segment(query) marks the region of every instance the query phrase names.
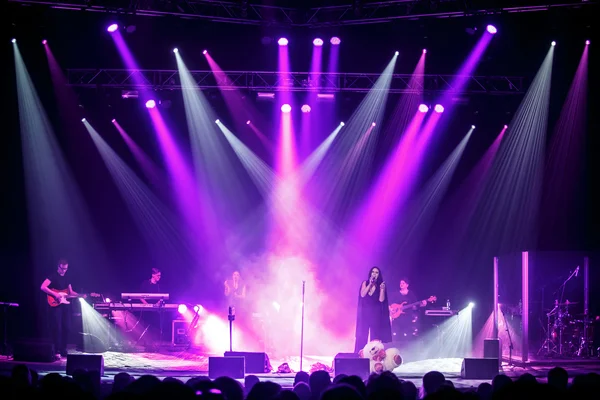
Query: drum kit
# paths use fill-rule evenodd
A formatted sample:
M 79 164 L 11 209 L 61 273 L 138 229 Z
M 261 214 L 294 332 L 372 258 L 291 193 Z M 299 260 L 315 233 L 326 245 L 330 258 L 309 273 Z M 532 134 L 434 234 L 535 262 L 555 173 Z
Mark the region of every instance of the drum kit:
M 591 320 L 587 314 L 572 314 L 572 307 L 578 304 L 577 302 L 571 302 L 567 301 L 563 303 L 555 301 L 553 309 L 545 309 L 547 318 L 546 337 L 538 352 L 539 355 L 551 358 L 557 358 L 590 357 L 594 356 L 593 337 L 593 325 Z

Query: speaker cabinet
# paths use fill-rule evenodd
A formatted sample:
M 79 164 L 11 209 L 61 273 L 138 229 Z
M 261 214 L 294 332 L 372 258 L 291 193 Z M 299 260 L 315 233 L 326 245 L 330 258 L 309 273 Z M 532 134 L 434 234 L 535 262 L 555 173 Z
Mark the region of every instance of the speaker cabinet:
M 104 360 L 102 355 L 96 354 L 68 354 L 67 358 L 66 369 L 66 375 L 73 375 L 73 371 L 74 372 L 78 370 L 91 371 L 95 371 L 99 372 L 100 376 L 104 376 Z
M 499 372 L 499 362 L 497 358 L 464 358 L 461 369 L 461 378 L 466 379 L 493 379 Z
M 484 339 L 484 351 L 483 358 L 493 358 L 498 359 L 498 366 L 501 367 L 501 343 L 499 339 Z
M 224 355 L 226 357 L 244 357 L 245 361 L 245 373 L 250 374 L 270 372 L 272 371 L 269 368 L 270 362 L 268 357 L 266 353 L 262 352 L 225 352 Z
M 172 338 L 171 342 L 173 346 L 186 346 L 190 344 L 190 339 L 188 338 L 189 322 L 184 320 L 172 320 Z
M 339 353 L 334 359 L 334 363 L 333 367 L 334 371 L 334 377 L 341 374 L 350 375 L 354 375 L 358 376 L 363 380 L 368 378 L 370 374 L 370 360 L 365 358 L 361 358 L 354 354 L 353 353 L 353 358 L 345 357 L 348 353 Z M 343 357 L 337 357 L 341 355 Z
M 243 379 L 245 376 L 245 358 L 236 356 L 234 357 L 209 357 L 209 379 L 215 379 L 219 377 L 226 376 L 236 379 Z
M 30 340 L 32 341 L 19 341 L 14 343 L 13 348 L 13 357 L 14 361 L 27 362 L 45 362 L 47 363 L 55 361 L 56 353 L 53 343 L 36 341 Z

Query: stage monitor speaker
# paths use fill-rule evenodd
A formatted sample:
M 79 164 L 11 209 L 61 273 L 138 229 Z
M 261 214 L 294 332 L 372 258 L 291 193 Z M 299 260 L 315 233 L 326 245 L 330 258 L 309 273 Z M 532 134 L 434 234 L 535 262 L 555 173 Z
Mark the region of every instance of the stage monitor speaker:
M 484 342 L 484 355 L 483 353 L 484 358 L 493 358 L 498 359 L 499 367 L 501 366 L 501 343 L 499 339 L 485 339 Z
M 190 327 L 190 322 L 183 320 L 172 320 L 172 340 L 171 342 L 173 346 L 186 346 L 190 344 L 190 340 L 188 336 L 188 332 Z
M 461 378 L 466 379 L 493 379 L 499 372 L 498 358 L 464 358 L 461 369 Z
M 226 357 L 244 357 L 245 361 L 245 373 L 250 374 L 260 373 L 271 372 L 269 368 L 270 363 L 267 354 L 263 352 L 225 352 L 224 355 Z
M 235 379 L 243 379 L 245 376 L 245 361 L 244 357 L 209 357 L 209 379 L 215 379 L 219 377 L 226 376 Z
M 15 342 L 13 345 L 13 361 L 30 362 L 52 362 L 56 361 L 56 354 L 53 342 L 52 343 L 41 341 L 35 341 L 33 340 L 29 341 L 28 340 Z
M 104 376 L 104 362 L 103 355 L 95 354 L 68 354 L 67 358 L 66 369 L 66 375 L 73 375 L 74 372 L 78 370 L 89 371 L 95 371 L 99 372 L 100 376 Z
M 334 371 L 334 376 L 337 376 L 341 374 L 344 374 L 349 376 L 354 375 L 359 377 L 364 380 L 368 378 L 370 374 L 370 360 L 365 358 L 361 358 L 357 355 L 353 353 L 353 358 L 345 357 L 348 353 L 338 353 L 334 359 L 334 363 L 333 367 Z

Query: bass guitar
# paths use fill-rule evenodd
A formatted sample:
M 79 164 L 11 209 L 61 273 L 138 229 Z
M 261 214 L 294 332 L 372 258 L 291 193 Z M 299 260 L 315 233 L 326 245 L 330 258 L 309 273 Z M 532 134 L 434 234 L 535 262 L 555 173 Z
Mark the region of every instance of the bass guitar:
M 61 290 L 57 290 L 49 289 L 54 293 L 59 296 L 57 297 L 51 295 L 47 295 L 47 302 L 50 307 L 57 307 L 63 304 L 71 304 L 67 299 L 78 298 L 87 298 L 88 294 L 79 294 L 75 296 L 69 294 L 69 290 L 67 289 Z M 89 297 L 101 297 L 101 295 L 97 293 L 90 293 Z
M 436 296 L 430 296 L 429 298 L 409 304 L 408 305 L 406 301 L 400 304 L 395 303 L 389 306 L 390 316 L 392 320 L 398 318 L 400 315 L 405 314 L 404 309 L 410 309 L 421 304 L 424 300 L 425 302 L 432 303 L 438 300 Z

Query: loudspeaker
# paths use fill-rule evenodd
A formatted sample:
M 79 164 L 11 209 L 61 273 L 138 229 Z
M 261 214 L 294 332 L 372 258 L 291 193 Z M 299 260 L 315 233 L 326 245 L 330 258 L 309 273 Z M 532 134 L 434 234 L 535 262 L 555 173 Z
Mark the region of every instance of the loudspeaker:
M 244 357 L 245 361 L 245 373 L 251 374 L 260 373 L 271 372 L 269 368 L 270 363 L 267 354 L 263 352 L 225 352 L 223 357 Z
M 341 374 L 350 375 L 354 375 L 358 376 L 363 380 L 368 378 L 370 374 L 370 360 L 365 358 L 361 358 L 354 354 L 352 359 L 343 357 L 349 353 L 338 353 L 334 359 L 334 363 L 333 367 L 334 371 L 334 377 Z M 342 355 L 342 357 L 338 358 L 338 355 Z
M 172 340 L 171 342 L 173 346 L 186 346 L 190 344 L 190 340 L 188 337 L 188 333 L 190 322 L 183 320 L 172 320 Z
M 215 379 L 223 376 L 227 376 L 234 379 L 243 379 L 245 376 L 245 361 L 244 357 L 209 357 L 209 379 Z
M 461 368 L 461 378 L 466 379 L 493 379 L 499 372 L 498 358 L 464 358 Z
M 25 341 L 14 342 L 13 349 L 13 357 L 14 361 L 33 362 L 54 362 L 56 355 L 54 344 L 46 342 Z
M 98 371 L 101 377 L 104 375 L 104 360 L 102 355 L 94 354 L 68 354 L 67 358 L 66 369 L 66 375 L 73 375 L 73 372 L 77 370 L 92 371 Z
M 499 339 L 485 339 L 484 342 L 484 355 L 483 353 L 484 358 L 493 358 L 498 359 L 499 367 L 501 366 L 501 344 Z

